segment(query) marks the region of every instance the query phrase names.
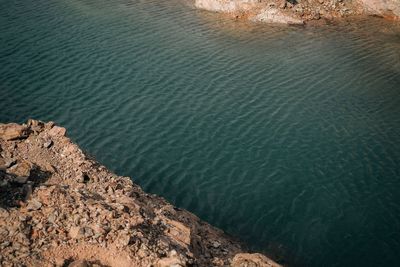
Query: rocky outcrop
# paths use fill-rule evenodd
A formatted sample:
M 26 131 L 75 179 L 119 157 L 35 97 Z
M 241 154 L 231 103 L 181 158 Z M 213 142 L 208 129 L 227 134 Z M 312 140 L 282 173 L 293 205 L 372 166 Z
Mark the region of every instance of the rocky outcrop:
M 286 13 L 280 11 L 279 9 L 275 8 L 266 8 L 261 10 L 260 11 L 260 12 L 251 19 L 254 21 L 256 21 L 270 23 L 293 24 L 304 24 L 304 22 L 302 18 L 297 16 L 290 15 Z
M 273 3 L 268 3 L 264 1 L 260 0 L 238 0 L 234 1 L 228 0 L 195 0 L 195 5 L 197 8 L 216 12 L 220 12 L 227 13 L 237 18 L 245 17 L 253 21 L 257 21 L 273 23 L 301 24 L 303 24 L 303 21 L 300 16 L 287 12 Z
M 377 15 L 385 17 L 390 19 L 394 19 L 398 20 L 400 17 L 400 0 L 360 0 L 360 2 L 366 14 Z
M 258 7 L 259 5 L 259 1 L 257 0 L 240 0 L 236 1 L 224 0 L 195 0 L 195 6 L 198 8 L 207 10 L 211 11 L 222 12 L 227 12 L 238 13 L 250 11 Z
M 302 24 L 308 21 L 324 19 L 329 20 L 337 18 L 344 18 L 362 14 L 373 15 L 377 15 L 394 19 L 398 19 L 400 15 L 400 0 L 195 0 L 195 6 L 200 9 L 230 14 L 236 18 L 244 18 L 256 21 L 272 23 L 295 24 Z
M 202 221 L 190 212 L 174 207 L 162 198 L 144 192 L 127 177 L 117 176 L 89 157 L 65 136 L 67 130 L 52 123 L 29 120 L 27 124 L 0 124 L 0 266 L 154 266 L 158 267 L 201 266 L 280 266 L 263 255 L 243 253 L 241 245 L 219 230 Z

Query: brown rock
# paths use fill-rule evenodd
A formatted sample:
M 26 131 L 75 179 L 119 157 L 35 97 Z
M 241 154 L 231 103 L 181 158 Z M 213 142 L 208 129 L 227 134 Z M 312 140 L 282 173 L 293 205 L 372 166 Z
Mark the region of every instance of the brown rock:
M 240 253 L 235 255 L 231 264 L 231 267 L 245 267 L 243 266 L 250 267 L 279 267 L 282 266 L 278 264 L 266 257 L 261 254 L 257 253 L 252 254 L 248 253 Z
M 8 166 L 7 167 L 6 160 L 4 158 L 0 157 L 0 170 L 4 170 L 2 171 L 6 170 Z
M 74 261 L 67 266 L 69 267 L 87 267 L 89 266 L 87 262 L 84 260 L 76 260 Z
M 33 200 L 30 200 L 27 206 L 27 210 L 29 211 L 33 211 L 38 210 L 42 207 L 42 203 L 41 203 L 37 200 L 35 199 L 31 199 Z
M 157 261 L 156 266 L 157 267 L 182 267 L 186 265 L 179 259 L 175 250 L 172 250 L 169 254 L 169 256 L 161 259 Z
M 84 228 L 80 227 L 71 227 L 69 232 L 69 236 L 74 239 L 79 239 L 83 237 L 85 233 Z
M 29 133 L 29 128 L 26 126 L 13 123 L 8 123 L 10 124 L 1 124 L 0 127 L 0 138 L 7 141 L 9 140 L 22 139 L 27 137 Z
M 42 131 L 44 124 L 43 122 L 37 120 L 29 119 L 27 123 L 27 124 L 33 132 L 37 134 L 38 133 Z
M 43 144 L 44 149 L 45 148 L 49 148 L 53 143 L 54 142 L 50 139 L 46 140 L 45 140 Z
M 189 246 L 191 238 L 190 233 L 191 235 L 190 228 L 189 228 L 180 222 L 171 220 L 170 219 L 166 219 L 167 225 L 167 229 L 165 230 L 165 234 L 170 237 L 176 242 L 184 246 Z
M 23 161 L 7 169 L 7 173 L 12 174 L 16 176 L 24 177 L 28 178 L 30 175 L 30 174 L 32 167 L 31 163 L 30 163 L 26 161 Z
M 284 9 L 285 9 L 287 5 L 287 1 L 285 0 L 281 0 L 279 6 L 279 8 Z
M 54 260 L 55 262 L 56 267 L 63 267 L 65 264 L 65 259 L 61 258 L 57 258 Z
M 66 129 L 62 127 L 58 126 L 55 126 L 51 128 L 48 132 L 49 135 L 54 137 L 58 137 L 65 136 L 66 132 Z
M 5 218 L 9 216 L 9 212 L 7 210 L 0 207 L 0 218 Z

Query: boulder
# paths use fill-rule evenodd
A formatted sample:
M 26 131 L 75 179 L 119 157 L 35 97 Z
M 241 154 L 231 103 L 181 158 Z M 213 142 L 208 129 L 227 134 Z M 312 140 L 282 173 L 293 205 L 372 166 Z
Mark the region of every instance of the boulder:
M 7 141 L 26 138 L 29 134 L 29 130 L 28 126 L 24 125 L 20 125 L 15 123 L 11 123 L 7 124 L 1 124 L 0 127 L 0 138 Z
M 365 11 L 369 14 L 375 15 L 379 15 L 385 17 L 389 17 L 395 19 L 399 19 L 400 17 L 400 0 L 359 0 L 363 7 Z
M 53 137 L 60 137 L 65 136 L 66 132 L 66 129 L 63 127 L 57 126 L 55 126 L 51 128 L 48 132 L 49 135 Z

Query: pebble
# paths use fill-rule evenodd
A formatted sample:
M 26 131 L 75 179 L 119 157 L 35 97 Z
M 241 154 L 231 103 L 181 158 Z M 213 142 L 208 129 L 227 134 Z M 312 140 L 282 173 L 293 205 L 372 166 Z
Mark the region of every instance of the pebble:
M 84 228 L 80 227 L 71 227 L 69 232 L 69 236 L 74 239 L 79 239 L 83 237 L 84 237 L 85 233 Z
M 212 244 L 214 248 L 218 248 L 222 245 L 217 241 L 214 241 Z
M 50 139 L 46 140 L 43 144 L 43 147 L 46 148 L 50 148 L 50 147 L 53 143 L 54 142 Z
M 29 201 L 27 208 L 28 211 L 33 211 L 38 210 L 42 207 L 42 203 L 41 203 L 37 200 L 35 199 L 33 199 Z

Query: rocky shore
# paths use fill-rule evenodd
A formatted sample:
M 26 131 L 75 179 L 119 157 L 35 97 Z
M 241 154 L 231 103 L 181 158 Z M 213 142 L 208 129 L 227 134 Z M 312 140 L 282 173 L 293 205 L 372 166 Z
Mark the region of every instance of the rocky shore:
M 332 20 L 342 18 L 348 18 L 361 15 L 372 15 L 379 16 L 393 20 L 399 20 L 400 16 L 400 0 L 195 0 L 195 6 L 200 9 L 225 13 L 229 14 L 236 18 L 243 18 L 258 22 L 292 24 L 303 24 L 310 21 L 327 20 Z
M 66 136 L 66 129 L 58 126 L 51 122 L 45 123 L 30 119 L 26 124 L 0 124 L 0 266 L 153 266 L 157 267 L 202 266 L 281 266 L 263 255 L 245 253 L 240 244 L 219 230 L 202 221 L 190 212 L 175 207 L 160 197 L 143 192 L 140 187 L 132 182 L 130 178 L 117 176 L 89 157 Z

